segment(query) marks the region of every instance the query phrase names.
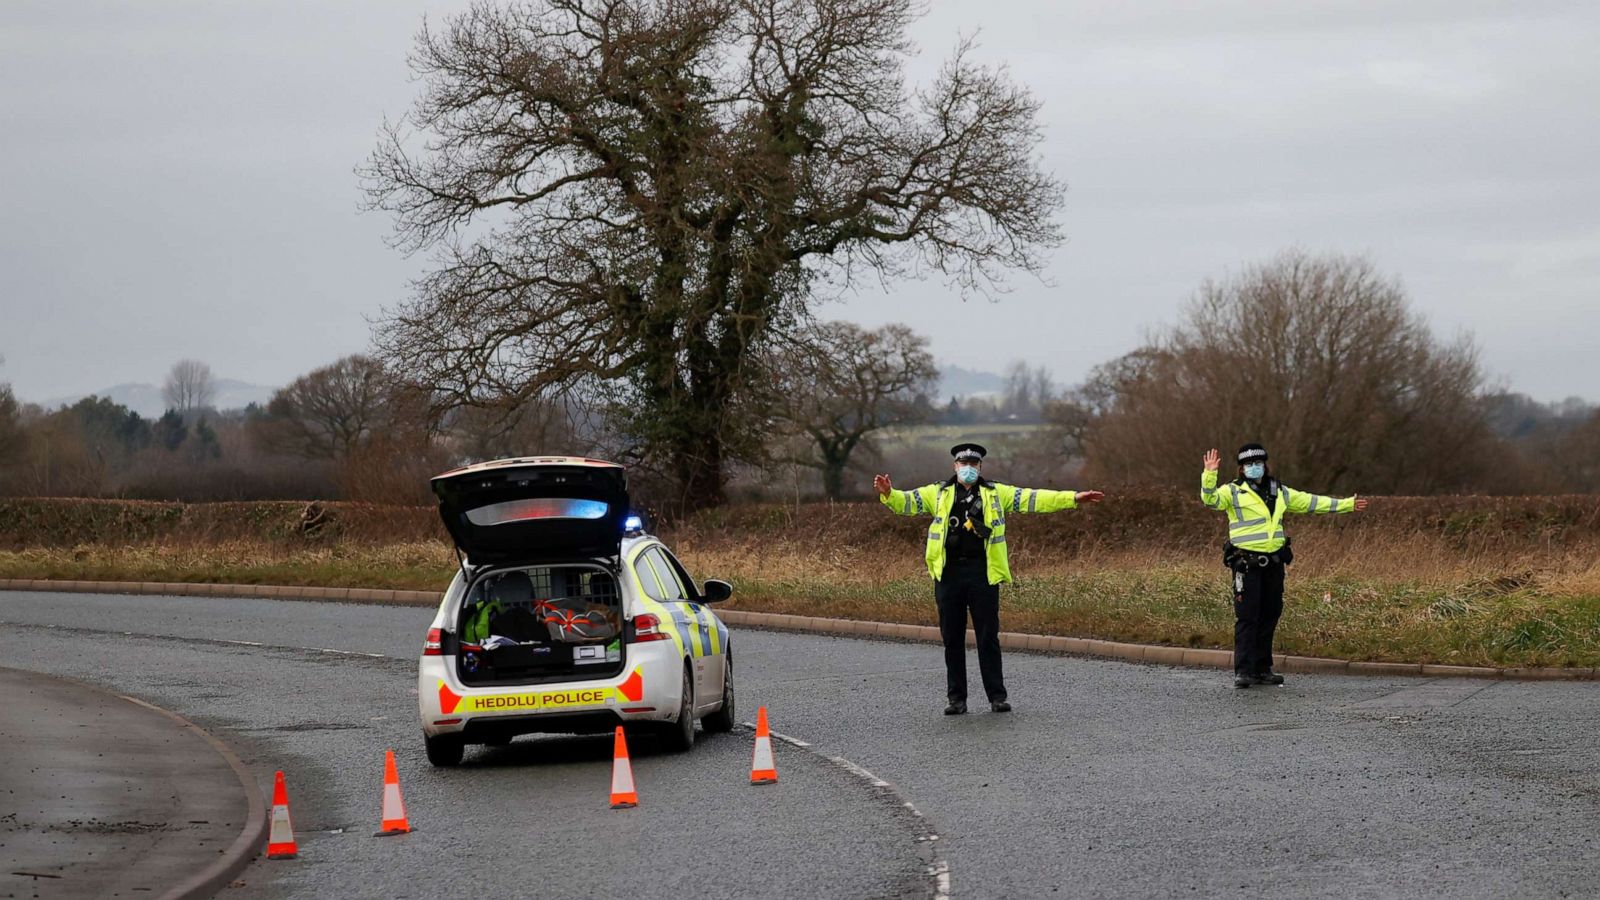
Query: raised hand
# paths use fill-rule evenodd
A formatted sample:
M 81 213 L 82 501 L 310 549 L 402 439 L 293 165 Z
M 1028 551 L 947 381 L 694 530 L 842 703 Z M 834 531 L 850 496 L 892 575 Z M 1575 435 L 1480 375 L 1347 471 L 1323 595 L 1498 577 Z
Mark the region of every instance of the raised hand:
M 1090 490 L 1088 491 L 1079 491 L 1075 493 L 1075 498 L 1077 502 L 1095 503 L 1100 502 L 1105 496 L 1104 492 Z
M 889 474 L 879 474 L 874 477 L 874 489 L 882 496 L 886 496 L 892 491 L 892 483 Z
M 1365 498 L 1357 497 L 1355 499 L 1355 503 L 1354 507 L 1355 511 L 1364 511 L 1369 506 L 1369 501 Z
M 1214 472 L 1218 470 L 1220 463 L 1220 455 L 1218 450 L 1213 448 L 1204 455 L 1203 460 L 1205 470 Z

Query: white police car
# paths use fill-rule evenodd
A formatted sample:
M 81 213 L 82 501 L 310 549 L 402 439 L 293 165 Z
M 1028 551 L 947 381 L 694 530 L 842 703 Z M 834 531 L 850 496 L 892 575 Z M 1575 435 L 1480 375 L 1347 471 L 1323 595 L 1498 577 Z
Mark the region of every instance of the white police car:
M 672 750 L 691 748 L 698 718 L 709 731 L 730 731 L 736 722 L 729 631 L 706 605 L 729 598 L 731 585 L 712 579 L 699 588 L 672 554 L 631 515 L 623 467 L 612 463 L 573 457 L 499 459 L 448 472 L 431 480 L 442 518 L 461 555 L 461 568 L 446 591 L 425 641 L 418 674 L 419 708 L 428 757 L 437 767 L 459 764 L 466 744 L 504 744 L 520 733 L 602 733 L 620 725 L 649 727 Z

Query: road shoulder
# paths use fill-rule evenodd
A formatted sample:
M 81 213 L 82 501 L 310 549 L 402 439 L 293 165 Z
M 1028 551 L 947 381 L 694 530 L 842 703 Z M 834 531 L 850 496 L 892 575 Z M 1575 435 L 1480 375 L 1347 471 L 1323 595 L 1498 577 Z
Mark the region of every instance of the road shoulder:
M 0 819 L 0 888 L 47 897 L 99 897 L 115 891 L 136 891 L 166 898 L 206 897 L 225 885 L 258 854 L 264 837 L 265 818 L 262 800 L 252 777 L 226 746 L 193 724 L 168 711 L 69 679 L 0 667 L 0 687 L 8 701 L 0 706 L 0 741 L 7 749 L 7 765 L 0 768 L 0 791 L 7 799 L 7 812 Z

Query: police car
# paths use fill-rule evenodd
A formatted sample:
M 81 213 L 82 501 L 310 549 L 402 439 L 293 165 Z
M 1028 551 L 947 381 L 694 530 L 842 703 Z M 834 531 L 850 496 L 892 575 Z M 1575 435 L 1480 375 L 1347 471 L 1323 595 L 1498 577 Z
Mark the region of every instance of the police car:
M 619 724 L 655 732 L 666 747 L 681 751 L 692 747 L 697 719 L 711 732 L 729 732 L 736 722 L 729 630 L 707 606 L 731 596 L 730 584 L 712 579 L 699 586 L 662 542 L 644 532 L 639 518 L 630 514 L 624 469 L 613 463 L 573 457 L 500 459 L 447 472 L 431 480 L 442 518 L 462 562 L 426 635 L 418 673 L 419 709 L 428 758 L 436 766 L 458 765 L 468 744 L 502 744 L 523 733 L 606 733 Z

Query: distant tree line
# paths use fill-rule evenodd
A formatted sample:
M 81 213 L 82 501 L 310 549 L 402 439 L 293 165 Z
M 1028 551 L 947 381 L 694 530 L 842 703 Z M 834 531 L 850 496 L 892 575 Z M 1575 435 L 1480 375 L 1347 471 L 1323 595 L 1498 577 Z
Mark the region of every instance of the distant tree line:
M 925 338 L 898 324 L 870 330 L 847 322 L 811 322 L 766 345 L 759 365 L 764 374 L 739 401 L 750 451 L 729 474 L 737 496 L 865 496 L 870 469 L 942 471 L 941 451 L 904 440 L 920 424 L 947 436 L 1010 428 L 996 471 L 1011 480 L 1188 486 L 1197 472 L 1199 451 L 1260 439 L 1284 475 L 1328 490 L 1385 494 L 1600 492 L 1600 408 L 1576 398 L 1550 405 L 1487 385 L 1471 341 L 1440 342 L 1409 307 L 1401 288 L 1362 259 L 1294 252 L 1202 287 L 1178 323 L 1139 348 L 1101 365 L 1081 385 L 1059 389 L 1045 368 L 1014 362 L 995 394 L 939 402 L 938 373 Z M 91 397 L 52 411 L 21 403 L 0 383 L 0 494 L 200 499 L 338 498 L 381 503 L 428 503 L 427 479 L 454 464 L 509 456 L 563 454 L 599 456 L 627 463 L 641 502 L 668 508 L 681 488 L 619 396 L 602 391 L 500 404 L 449 405 L 375 358 L 357 353 L 306 373 L 280 388 L 266 405 L 218 412 L 210 368 L 190 359 L 175 365 L 163 389 L 171 409 L 150 420 L 106 399 Z
M 1554 408 L 1489 388 L 1474 345 L 1466 336 L 1447 343 L 1436 339 L 1395 280 L 1384 277 L 1365 259 L 1295 250 L 1229 278 L 1204 284 L 1178 324 L 1145 345 L 1096 368 L 1086 382 L 1052 405 L 1047 416 L 1063 448 L 1084 458 L 1087 478 L 1106 483 L 1182 484 L 1193 479 L 1201 449 L 1264 442 L 1278 471 L 1328 491 L 1386 494 L 1581 492 L 1600 490 L 1595 460 L 1600 459 L 1600 418 L 1593 407 L 1571 402 Z

